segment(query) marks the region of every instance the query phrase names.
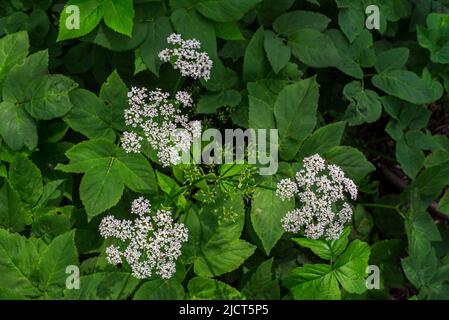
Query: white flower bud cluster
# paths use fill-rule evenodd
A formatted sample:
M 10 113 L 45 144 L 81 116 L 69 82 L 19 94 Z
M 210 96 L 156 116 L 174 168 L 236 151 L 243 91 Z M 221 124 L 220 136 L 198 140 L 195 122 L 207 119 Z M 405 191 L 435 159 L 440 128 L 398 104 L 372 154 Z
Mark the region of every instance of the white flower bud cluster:
M 191 77 L 195 79 L 203 78 L 206 81 L 210 79 L 210 73 L 213 63 L 206 52 L 201 52 L 197 51 L 201 48 L 201 44 L 197 39 L 185 40 L 182 39 L 181 35 L 172 33 L 167 39 L 167 42 L 175 47 L 173 48 L 166 48 L 159 53 L 159 58 L 165 62 L 172 62 L 175 69 L 179 70 L 182 76 L 187 77 Z
M 120 220 L 116 219 L 112 216 L 107 216 L 102 219 L 99 227 L 100 235 L 104 238 L 117 238 L 121 245 L 111 245 L 106 248 L 107 259 L 109 263 L 116 265 L 125 261 L 130 265 L 134 277 L 141 279 L 150 278 L 153 273 L 164 279 L 171 278 L 176 271 L 176 260 L 181 254 L 181 250 L 182 244 L 188 240 L 188 229 L 181 223 L 174 223 L 171 212 L 164 210 L 157 210 L 155 215 L 150 216 L 151 210 L 150 202 L 142 197 L 133 201 L 131 211 L 137 217 L 134 221 L 128 220 Z
M 296 233 L 302 231 L 307 238 L 318 239 L 323 237 L 329 240 L 334 240 L 340 237 L 345 224 L 351 219 L 352 213 L 352 208 L 346 201 L 345 192 L 349 193 L 350 198 L 354 200 L 357 198 L 357 187 L 351 179 L 347 178 L 339 166 L 326 164 L 324 159 L 317 154 L 303 159 L 303 168 L 296 173 L 296 180 L 288 179 L 283 179 L 278 183 L 276 193 L 282 200 L 298 197 L 301 207 L 288 212 L 282 220 L 283 228 L 288 232 Z
M 126 152 L 130 152 L 137 153 L 141 151 L 142 141 L 145 139 L 157 153 L 162 166 L 177 165 L 181 159 L 181 153 L 189 150 L 193 142 L 193 140 L 201 136 L 201 121 L 189 121 L 188 116 L 181 113 L 183 107 L 187 107 L 192 105 L 192 99 L 189 93 L 184 91 L 178 91 L 175 96 L 175 99 L 170 99 L 169 93 L 164 92 L 159 89 L 152 91 L 142 88 L 132 87 L 128 95 L 130 107 L 125 110 L 125 124 L 134 128 L 138 132 L 124 132 L 121 141 L 122 146 Z

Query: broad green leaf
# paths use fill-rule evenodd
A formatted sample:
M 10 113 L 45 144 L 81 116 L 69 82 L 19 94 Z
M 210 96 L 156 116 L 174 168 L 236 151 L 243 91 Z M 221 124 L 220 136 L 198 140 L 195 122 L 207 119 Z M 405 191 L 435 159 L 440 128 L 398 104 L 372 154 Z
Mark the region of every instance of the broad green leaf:
M 435 97 L 431 86 L 413 72 L 405 70 L 388 70 L 376 75 L 372 79 L 372 83 L 378 88 L 389 94 L 409 102 L 417 104 L 424 104 L 432 102 L 438 99 L 440 97 Z
M 264 40 L 264 46 L 267 57 L 273 69 L 276 74 L 282 69 L 286 66 L 290 59 L 291 50 L 288 46 L 283 43 L 281 39 L 276 36 L 272 31 L 266 30 Z
M 321 154 L 327 151 L 333 147 L 340 145 L 341 140 L 345 129 L 346 124 L 343 120 L 339 122 L 331 123 L 318 129 L 314 131 L 312 135 L 305 140 L 298 154 L 300 159 L 304 158 L 317 153 Z
M 197 104 L 197 113 L 206 114 L 212 114 L 216 112 L 219 107 L 226 106 L 234 107 L 239 104 L 241 100 L 241 96 L 239 92 L 235 90 L 227 90 L 221 92 L 209 94 L 202 95 L 199 100 Z
M 236 21 L 240 19 L 245 13 L 251 9 L 257 4 L 261 2 L 261 0 L 201 0 L 197 1 L 196 8 L 201 14 L 210 19 L 215 21 L 222 22 Z
M 206 51 L 214 62 L 217 58 L 217 47 L 215 31 L 212 23 L 194 10 L 177 9 L 171 14 L 171 20 L 176 32 L 182 35 L 184 39 L 190 39 L 195 38 L 201 42 L 201 50 Z M 215 71 L 213 66 L 212 73 Z
M 35 284 L 35 275 L 38 258 L 38 251 L 33 243 L 24 237 L 18 234 L 10 233 L 5 230 L 0 228 L 0 271 L 2 275 L 1 286 L 10 289 L 15 293 L 32 297 L 36 297 L 41 294 Z
M 385 71 L 401 69 L 405 66 L 408 60 L 409 56 L 409 48 L 400 47 L 398 48 L 394 48 L 383 52 L 376 57 L 376 61 L 375 68 L 378 73 L 384 72 Z
M 264 78 L 269 71 L 269 65 L 268 61 L 266 57 L 264 46 L 264 32 L 263 27 L 260 27 L 253 35 L 246 49 L 244 58 L 243 63 L 243 77 L 246 82 L 253 81 Z
M 141 47 L 141 54 L 143 61 L 150 71 L 159 77 L 159 69 L 163 62 L 161 60 L 158 56 L 159 52 L 160 52 L 167 47 L 167 38 L 173 31 L 170 21 L 167 17 L 159 17 L 155 21 L 149 22 L 148 28 L 149 28 L 147 36 Z
M 281 219 L 290 211 L 294 209 L 294 201 L 287 200 L 283 201 L 276 195 L 274 191 L 266 189 L 261 187 L 256 189 L 251 204 L 251 223 L 263 246 L 264 251 L 269 254 L 272 249 L 283 234 L 284 230 L 281 224 Z M 267 181 L 263 185 L 270 188 L 276 188 L 276 183 L 271 178 Z
M 348 239 L 350 231 L 350 228 L 346 227 L 341 237 L 337 240 L 330 240 L 332 241 L 318 239 L 300 238 L 294 238 L 293 240 L 301 246 L 308 248 L 322 259 L 335 261 L 336 258 L 345 250 L 348 243 Z
M 195 277 L 190 280 L 188 284 L 188 289 L 189 299 L 196 300 L 241 300 L 245 298 L 240 292 L 231 286 L 223 282 L 217 280 L 200 277 Z
M 323 154 L 324 158 L 337 165 L 340 166 L 345 173 L 349 178 L 353 179 L 356 184 L 362 180 L 366 175 L 375 170 L 375 168 L 366 158 L 363 153 L 356 149 L 352 147 L 344 146 L 336 146 Z
M 364 8 L 362 2 L 358 1 L 352 1 L 350 6 L 346 6 L 339 9 L 338 20 L 339 25 L 346 36 L 351 43 L 355 40 L 358 35 L 362 32 L 365 27 L 365 17 Z
M 449 63 L 449 39 L 448 35 L 449 29 L 449 15 L 440 13 L 430 13 L 427 17 L 427 29 L 423 26 L 417 26 L 417 36 L 419 44 L 430 51 L 430 58 L 432 62 L 438 63 L 445 64 Z
M 77 89 L 70 92 L 70 100 L 73 106 L 73 107 L 63 119 L 72 129 L 81 133 L 90 139 L 103 138 L 111 141 L 115 141 L 115 133 L 111 127 L 106 121 L 108 117 L 108 111 L 100 99 L 96 95 L 89 91 L 84 89 Z
M 362 293 L 367 290 L 365 280 L 366 271 L 370 254 L 370 248 L 368 244 L 360 241 L 361 240 L 353 240 L 344 253 L 340 256 L 338 258 L 333 266 L 335 276 L 346 291 L 352 293 Z
M 116 205 L 121 198 L 125 185 L 132 190 L 136 192 L 150 192 L 157 189 L 155 174 L 149 162 L 140 154 L 128 154 L 123 150 L 110 141 L 102 139 L 96 139 L 83 142 L 76 145 L 67 151 L 66 155 L 70 160 L 69 164 L 65 165 L 60 164 L 55 168 L 66 172 L 81 173 L 86 173 L 81 181 L 80 190 L 80 195 L 87 212 L 88 217 L 91 218 Z
M 403 170 L 410 178 L 414 179 L 419 171 L 423 166 L 425 158 L 424 153 L 420 148 L 415 147 L 408 144 L 404 140 L 400 140 L 396 142 L 396 157 Z
M 196 274 L 205 277 L 214 277 L 235 270 L 248 258 L 255 252 L 255 246 L 243 240 L 238 239 L 231 241 L 222 241 L 215 236 L 207 245 L 202 248 L 203 255 L 196 260 L 194 266 L 194 270 Z
M 288 38 L 288 44 L 292 51 L 292 54 L 302 62 L 311 67 L 321 68 L 330 67 L 336 67 L 342 63 L 342 59 L 331 39 L 326 35 L 314 29 L 305 28 L 290 34 Z
M 264 101 L 257 98 L 253 96 L 249 95 L 248 97 L 249 101 L 249 108 L 248 123 L 250 128 L 257 129 L 275 129 L 276 125 L 274 117 L 274 107 L 269 105 Z
M 10 102 L 5 101 L 0 104 L 0 117 L 3 121 L 0 121 L 0 133 L 3 138 L 11 149 L 16 150 L 21 150 L 25 145 L 28 149 L 32 150 L 36 148 L 38 140 L 37 130 L 36 125 L 33 119 L 24 109 L 19 107 L 15 104 Z
M 242 289 L 242 293 L 249 299 L 254 300 L 279 300 L 280 296 L 280 289 L 278 281 L 273 271 L 273 258 L 265 261 L 260 264 L 248 280 L 247 280 Z
M 57 292 L 62 291 L 65 287 L 67 275 L 66 270 L 67 266 L 72 265 L 78 265 L 78 256 L 74 240 L 74 231 L 70 231 L 55 238 L 52 241 L 39 258 L 39 267 L 40 283 L 39 287 L 42 291 L 47 292 L 51 297 L 52 291 Z
M 80 37 L 89 33 L 98 25 L 103 15 L 103 9 L 100 1 L 92 0 L 87 0 L 83 1 L 75 0 L 69 0 L 61 12 L 59 23 L 59 32 L 57 41 L 59 41 L 76 38 Z M 78 18 L 75 14 L 79 13 L 79 26 L 77 26 L 74 19 Z M 72 5 L 77 6 L 78 12 L 71 7 L 72 11 L 67 8 Z
M 146 282 L 141 286 L 139 288 L 133 296 L 133 300 L 180 300 L 184 298 L 184 288 L 180 283 L 173 279 L 163 280 L 165 279 L 159 279 L 155 280 L 151 280 Z
M 21 31 L 16 33 L 5 36 L 0 39 L 0 86 L 1 86 L 8 72 L 17 64 L 21 63 L 26 57 L 28 53 L 29 46 L 29 42 L 28 35 L 25 31 Z
M 300 148 L 301 144 L 312 131 L 316 123 L 316 112 L 318 103 L 319 87 L 314 76 L 313 78 L 306 79 L 287 86 L 279 93 L 274 108 L 274 112 L 276 120 L 276 124 L 279 131 L 280 155 L 285 160 L 293 159 Z
M 338 282 L 336 277 L 332 272 L 331 266 L 322 264 L 307 264 L 302 267 L 294 268 L 289 274 L 285 280 L 285 286 L 289 288 L 293 295 L 294 299 L 301 300 L 313 300 L 317 299 L 322 300 L 338 300 L 341 298 L 341 294 Z
M 101 4 L 102 6 L 103 17 L 106 25 L 115 31 L 131 37 L 133 28 L 134 8 L 133 4 L 133 0 L 103 0 Z
M 376 92 L 368 89 L 364 89 L 359 81 L 354 81 L 349 83 L 344 87 L 343 92 L 344 95 L 350 102 L 345 113 L 345 118 L 349 123 L 351 125 L 359 125 L 363 123 L 371 123 L 376 121 L 381 117 L 382 107 L 380 99 Z
M 217 37 L 221 38 L 225 40 L 245 40 L 244 36 L 243 36 L 239 26 L 237 22 L 215 22 L 214 24 Z
M 5 229 L 14 232 L 19 232 L 23 230 L 25 226 L 25 219 L 24 212 L 20 198 L 20 197 L 17 191 L 13 189 L 8 180 L 5 180 L 0 190 L 0 226 Z
M 120 171 L 114 164 L 114 160 L 111 160 L 110 166 L 104 166 L 94 167 L 86 172 L 81 181 L 80 188 L 80 197 L 86 210 L 86 212 L 89 217 L 93 217 L 116 205 L 119 201 L 122 195 L 124 188 L 124 182 L 116 177 L 120 177 Z
M 111 123 L 113 128 L 121 131 L 125 131 L 124 112 L 128 105 L 128 96 L 127 98 L 128 89 L 126 85 L 120 77 L 117 71 L 113 71 L 107 79 L 103 84 L 100 91 L 99 97 L 102 99 L 107 111 L 108 116 L 105 118 L 106 122 Z
M 48 50 L 40 51 L 33 54 L 26 58 L 22 64 L 18 64 L 10 70 L 5 80 L 3 90 L 3 100 L 16 103 L 17 101 L 27 103 L 32 99 L 32 86 L 30 86 L 33 80 L 34 80 L 48 74 Z
M 32 81 L 31 101 L 25 104 L 25 108 L 35 119 L 47 120 L 65 115 L 72 107 L 69 97 L 69 92 L 76 88 L 77 84 L 69 78 L 61 75 L 46 75 Z
M 9 174 L 10 182 L 14 189 L 17 190 L 21 197 L 29 206 L 33 207 L 37 202 L 41 196 L 43 192 L 43 184 L 41 172 L 37 166 L 30 160 L 23 155 L 17 154 L 14 159 L 11 165 Z
M 320 13 L 311 11 L 305 11 L 299 10 L 285 13 L 276 19 L 273 24 L 273 29 L 278 33 L 285 36 L 288 36 L 302 29 L 314 29 L 318 31 L 324 31 L 327 27 L 331 20 L 326 16 Z
M 130 273 L 122 272 L 99 272 L 88 275 L 82 276 L 80 278 L 80 290 L 72 290 L 66 289 L 64 292 L 64 296 L 69 299 L 84 300 L 126 300 L 136 288 L 139 283 L 139 280 L 133 277 Z
M 446 191 L 444 195 L 440 200 L 438 203 L 438 205 L 437 210 L 446 214 L 449 214 L 449 191 Z

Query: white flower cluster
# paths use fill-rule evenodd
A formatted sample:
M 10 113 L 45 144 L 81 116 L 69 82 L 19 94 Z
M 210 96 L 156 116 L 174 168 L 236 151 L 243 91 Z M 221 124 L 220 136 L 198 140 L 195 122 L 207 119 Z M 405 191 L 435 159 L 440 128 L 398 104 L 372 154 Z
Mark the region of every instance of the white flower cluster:
M 197 51 L 201 48 L 201 44 L 197 39 L 185 40 L 182 39 L 181 35 L 172 33 L 167 39 L 167 42 L 175 47 L 173 48 L 166 48 L 159 53 L 159 58 L 165 62 L 172 62 L 175 69 L 179 70 L 182 76 L 187 77 L 191 77 L 195 79 L 203 78 L 206 81 L 210 79 L 210 73 L 213 63 L 206 52 L 201 52 Z
M 145 215 L 151 212 L 150 202 L 142 197 L 133 201 L 131 212 L 138 216 L 134 221 L 128 220 L 120 220 L 116 219 L 112 216 L 107 216 L 102 219 L 99 228 L 100 233 L 103 238 L 117 238 L 121 242 L 119 246 L 113 245 L 108 246 L 106 250 L 107 258 L 108 262 L 114 265 L 121 263 L 125 260 L 131 267 L 133 276 L 140 279 L 148 278 L 154 273 L 164 279 L 170 278 L 176 272 L 176 260 L 181 254 L 181 249 L 182 243 L 188 241 L 188 230 L 182 223 L 174 223 L 170 211 L 162 210 L 158 210 L 154 216 Z
M 201 121 L 189 121 L 188 116 L 181 113 L 183 107 L 187 107 L 192 105 L 192 99 L 189 93 L 184 91 L 177 92 L 174 99 L 170 99 L 169 93 L 163 92 L 159 89 L 152 91 L 142 88 L 132 87 L 128 95 L 130 107 L 125 110 L 125 124 L 136 129 L 138 133 L 134 132 L 124 132 L 121 141 L 122 146 L 126 152 L 130 152 L 137 153 L 141 151 L 142 141 L 145 139 L 157 153 L 162 166 L 177 165 L 181 159 L 181 153 L 189 150 L 193 142 L 193 140 L 201 136 Z
M 349 193 L 351 199 L 355 200 L 357 197 L 357 187 L 351 179 L 347 178 L 339 166 L 333 165 L 327 165 L 324 160 L 317 154 L 303 159 L 303 169 L 297 172 L 295 180 L 289 179 L 283 179 L 278 183 L 276 193 L 282 200 L 294 198 L 297 195 L 302 206 L 287 213 L 282 220 L 283 227 L 286 231 L 295 233 L 302 231 L 307 238 L 318 239 L 323 237 L 329 240 L 334 240 L 340 237 L 345 224 L 351 219 L 352 213 L 352 208 L 346 201 L 345 192 Z

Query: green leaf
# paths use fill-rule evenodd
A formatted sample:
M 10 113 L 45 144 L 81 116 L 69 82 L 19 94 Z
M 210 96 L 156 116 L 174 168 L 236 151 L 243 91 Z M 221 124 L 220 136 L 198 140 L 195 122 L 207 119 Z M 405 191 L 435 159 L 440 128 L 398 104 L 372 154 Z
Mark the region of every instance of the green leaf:
M 239 27 L 238 23 L 234 22 L 215 22 L 214 24 L 217 37 L 221 38 L 225 40 L 245 40 L 244 36 L 243 36 Z
M 106 25 L 115 31 L 131 37 L 133 28 L 134 11 L 133 0 L 103 0 L 101 4 L 102 6 L 103 15 Z
M 188 282 L 189 299 L 212 300 L 241 300 L 245 298 L 241 293 L 231 286 L 223 282 L 217 280 L 200 277 L 194 277 Z
M 63 9 L 60 16 L 59 23 L 59 31 L 57 41 L 59 41 L 76 38 L 80 37 L 89 33 L 98 25 L 103 15 L 103 10 L 102 3 L 96 0 L 87 0 L 83 1 L 75 0 L 69 0 Z M 74 23 L 73 19 L 75 18 L 72 11 L 67 11 L 67 7 L 71 5 L 76 5 L 79 9 L 79 28 L 72 28 Z
M 355 40 L 358 35 L 362 32 L 365 27 L 365 18 L 364 9 L 361 2 L 357 1 L 352 1 L 351 6 L 342 8 L 339 11 L 338 17 L 338 21 L 339 25 L 346 36 L 351 43 Z
M 356 184 L 362 180 L 366 175 L 375 170 L 375 168 L 366 158 L 360 151 L 354 148 L 346 146 L 337 146 L 324 153 L 324 158 L 337 165 L 340 166 L 345 173 L 349 178 L 353 179 Z
M 148 69 L 157 76 L 159 76 L 159 69 L 163 62 L 158 56 L 159 52 L 160 52 L 167 47 L 167 38 L 173 31 L 170 21 L 167 17 L 161 17 L 153 21 L 149 22 L 148 27 L 148 33 L 146 38 L 141 47 L 141 55 L 144 62 Z
M 49 245 L 41 255 L 39 261 L 40 287 L 42 291 L 51 293 L 53 291 L 62 292 L 63 288 L 65 288 L 67 275 L 66 270 L 67 266 L 72 265 L 78 265 L 78 256 L 74 241 L 74 231 L 72 230 L 53 239 Z
M 11 102 L 3 101 L 5 102 L 0 103 L 0 117 L 3 121 L 0 121 L 0 134 L 11 149 L 16 150 L 21 150 L 25 145 L 28 149 L 32 150 L 36 148 L 38 140 L 37 129 L 33 118 L 22 108 Z
M 339 239 L 330 241 L 318 239 L 300 238 L 294 238 L 293 240 L 301 246 L 308 248 L 314 253 L 323 259 L 328 260 L 333 260 L 337 257 L 345 250 L 348 243 L 348 239 L 350 231 L 350 228 L 345 228 L 343 233 Z
M 214 21 L 223 22 L 236 21 L 243 17 L 243 15 L 262 0 L 199 0 L 195 6 L 198 11 L 206 17 Z
M 3 91 L 3 100 L 15 103 L 19 102 L 28 103 L 32 98 L 32 86 L 29 85 L 36 79 L 48 74 L 48 60 L 49 58 L 47 49 L 44 51 L 40 51 L 33 54 L 26 58 L 22 64 L 18 64 L 10 70 L 5 80 Z
M 376 57 L 376 61 L 375 68 L 378 73 L 386 71 L 402 69 L 406 64 L 408 60 L 409 56 L 409 48 L 400 47 L 398 48 L 394 48 L 383 52 Z
M 260 264 L 248 280 L 247 280 L 242 289 L 242 293 L 249 299 L 254 300 L 279 300 L 280 296 L 280 289 L 279 285 L 278 280 L 273 272 L 273 258 L 265 261 Z
M 9 71 L 17 64 L 21 63 L 26 57 L 28 53 L 29 46 L 29 42 L 28 35 L 25 31 L 21 31 L 16 33 L 4 36 L 0 40 L 0 87 L 1 87 L 6 76 Z
M 283 43 L 281 39 L 276 36 L 271 30 L 265 30 L 264 45 L 268 60 L 270 63 L 273 69 L 276 74 L 282 69 L 286 66 L 290 59 L 291 49 Z
M 368 89 L 364 89 L 360 81 L 354 81 L 349 83 L 344 87 L 343 92 L 344 95 L 350 102 L 345 113 L 345 117 L 350 125 L 359 125 L 363 123 L 371 123 L 376 121 L 381 117 L 382 107 L 380 99 L 376 92 Z
M 102 139 L 96 139 L 82 142 L 76 145 L 66 152 L 67 157 L 70 159 L 70 163 L 66 165 L 58 164 L 57 169 L 67 172 L 80 173 L 84 172 L 85 174 L 81 181 L 80 190 L 81 199 L 85 207 L 88 217 L 91 218 L 101 213 L 117 204 L 120 199 L 124 189 L 124 185 L 136 192 L 141 192 L 145 193 L 157 190 L 156 180 L 154 172 L 148 161 L 140 154 L 128 154 L 123 150 L 110 141 Z
M 222 241 L 215 236 L 207 245 L 202 248 L 203 256 L 200 257 L 195 261 L 194 270 L 197 275 L 208 277 L 218 276 L 236 269 L 248 258 L 255 252 L 255 246 L 243 240 L 238 239 L 227 242 Z
M 427 28 L 421 26 L 417 26 L 417 36 L 419 44 L 424 48 L 428 49 L 431 53 L 430 58 L 432 62 L 438 63 L 445 64 L 449 63 L 449 37 L 447 36 L 449 31 L 449 14 L 434 13 L 430 13 L 427 17 Z
M 128 89 L 126 85 L 120 77 L 117 71 L 113 71 L 102 86 L 99 95 L 100 99 L 102 99 L 107 111 L 108 116 L 105 118 L 106 122 L 110 123 L 113 128 L 121 131 L 125 131 L 124 112 L 128 105 L 128 96 L 127 98 Z
M 281 219 L 290 211 L 294 209 L 294 201 L 283 201 L 276 195 L 274 191 L 263 188 L 257 188 L 252 199 L 251 216 L 251 223 L 262 244 L 263 248 L 268 256 L 272 249 L 284 233 L 284 230 L 281 224 Z M 267 187 L 275 188 L 277 183 L 270 178 L 262 184 Z
M 285 280 L 285 286 L 289 288 L 293 295 L 294 299 L 301 300 L 313 300 L 317 299 L 326 300 L 338 300 L 341 298 L 341 294 L 336 276 L 332 272 L 331 266 L 322 264 L 307 264 L 302 267 L 294 268 L 289 274 Z
M 133 297 L 133 300 L 180 300 L 184 298 L 184 288 L 180 283 L 173 279 L 164 280 L 162 279 L 155 280 L 151 280 L 146 282 L 141 286 L 139 288 Z
M 374 76 L 372 80 L 373 85 L 387 93 L 404 100 L 416 104 L 426 104 L 436 100 L 440 97 L 435 97 L 432 87 L 427 82 L 420 78 L 413 72 L 405 70 L 389 70 Z
M 321 154 L 336 146 L 340 145 L 341 141 L 345 128 L 346 124 L 343 120 L 339 122 L 331 123 L 318 129 L 314 131 L 312 135 L 305 140 L 298 154 L 299 158 L 301 159 L 306 157 L 317 153 Z
M 331 20 L 326 16 L 322 14 L 317 12 L 307 11 L 298 10 L 285 13 L 276 19 L 273 24 L 273 29 L 278 33 L 285 36 L 288 36 L 302 29 L 314 29 L 317 31 L 324 31 L 327 27 Z
M 106 121 L 108 117 L 108 111 L 101 101 L 96 95 L 89 91 L 84 89 L 76 89 L 70 93 L 70 100 L 73 105 L 73 107 L 63 119 L 72 129 L 83 134 L 90 139 L 103 138 L 111 141 L 115 141 L 115 132 Z
M 21 197 L 29 206 L 33 207 L 37 202 L 41 196 L 43 192 L 43 184 L 41 172 L 37 166 L 30 160 L 21 154 L 17 154 L 14 159 L 11 165 L 9 173 L 10 182 L 14 189 L 17 190 Z
M 408 144 L 403 140 L 399 140 L 396 144 L 396 157 L 403 170 L 410 178 L 414 179 L 419 171 L 423 166 L 425 158 L 424 153 L 420 148 L 415 147 Z
M 241 96 L 239 92 L 235 90 L 226 90 L 221 92 L 209 94 L 202 95 L 199 100 L 197 104 L 197 113 L 204 114 L 212 114 L 216 112 L 218 108 L 225 106 L 235 107 L 239 104 L 241 100 Z
M 264 46 L 264 31 L 262 26 L 254 33 L 246 49 L 244 58 L 243 63 L 243 77 L 245 82 L 253 81 L 264 78 L 269 71 L 269 64 L 266 57 Z
M 32 81 L 31 102 L 25 104 L 25 108 L 35 119 L 47 120 L 65 115 L 72 107 L 68 94 L 72 90 L 77 87 L 77 84 L 69 78 L 61 75 L 46 75 Z
M 135 289 L 139 283 L 139 279 L 134 278 L 130 273 L 122 272 L 98 272 L 93 274 L 82 276 L 80 278 L 80 290 L 72 290 L 66 289 L 64 292 L 64 296 L 69 299 L 86 300 L 124 300 L 128 298 Z
M 35 285 L 35 278 L 36 266 L 38 259 L 38 251 L 35 245 L 30 241 L 24 237 L 18 234 L 8 233 L 6 230 L 0 229 L 0 271 L 2 275 L 2 282 L 1 287 L 10 288 L 14 293 L 33 297 L 37 297 L 41 294 Z
M 249 95 L 248 97 L 249 101 L 249 114 L 248 123 L 250 128 L 257 129 L 275 129 L 276 127 L 273 111 L 274 107 L 269 105 L 264 101 L 257 98 L 253 96 Z
M 80 196 L 86 211 L 87 215 L 91 218 L 109 209 L 117 204 L 121 198 L 124 188 L 124 182 L 116 178 L 121 175 L 119 169 L 115 166 L 112 160 L 110 166 L 105 166 L 95 167 L 87 171 L 81 180 L 80 189 Z
M 194 10 L 177 9 L 171 14 L 171 20 L 176 31 L 183 36 L 184 39 L 190 39 L 195 38 L 201 42 L 201 50 L 206 51 L 214 62 L 218 59 L 217 54 L 216 34 L 212 23 L 208 20 L 200 15 Z M 212 70 L 212 75 L 214 74 L 215 65 Z
M 367 290 L 365 282 L 366 271 L 370 254 L 370 248 L 368 244 L 358 240 L 353 240 L 344 253 L 336 260 L 333 266 L 335 276 L 346 291 L 352 293 L 362 293 Z
M 335 67 L 341 64 L 342 59 L 331 39 L 326 35 L 314 29 L 301 29 L 289 35 L 288 40 L 288 44 L 292 51 L 292 54 L 302 62 L 311 67 L 321 68 L 330 67 Z
M 319 87 L 314 76 L 313 78 L 306 79 L 287 86 L 280 92 L 274 107 L 274 112 L 279 133 L 280 155 L 285 160 L 289 160 L 293 159 L 300 148 L 301 144 L 312 131 L 316 123 L 316 112 L 318 103 Z
M 25 218 L 20 197 L 17 191 L 13 189 L 8 180 L 5 180 L 1 189 L 0 190 L 0 226 L 5 229 L 9 230 L 13 232 L 19 232 L 23 230 L 25 226 Z

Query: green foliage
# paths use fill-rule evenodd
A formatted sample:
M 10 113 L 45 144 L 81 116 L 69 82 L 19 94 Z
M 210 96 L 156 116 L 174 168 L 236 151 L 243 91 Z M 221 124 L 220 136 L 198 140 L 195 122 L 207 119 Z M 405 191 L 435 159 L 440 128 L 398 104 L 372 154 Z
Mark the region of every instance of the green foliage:
M 449 119 L 449 6 L 447 1 L 338 0 L 334 1 L 252 0 L 100 0 L 38 1 L 4 0 L 0 6 L 0 299 L 352 299 L 375 298 L 398 299 L 449 299 Z M 258 173 L 261 163 L 191 164 L 163 167 L 150 145 L 144 144 L 140 153 L 126 153 L 120 145 L 126 126 L 123 112 L 129 107 L 128 92 L 132 86 L 161 89 L 172 94 L 181 89 L 191 93 L 194 103 L 182 111 L 202 123 L 203 129 L 278 129 L 278 144 L 277 173 L 265 177 Z M 129 203 L 140 196 L 150 199 L 154 209 L 170 210 L 175 220 L 186 224 L 190 238 L 182 247 L 174 278 L 135 279 L 127 265 L 110 266 L 103 251 L 111 243 L 99 236 L 98 225 L 107 214 L 130 220 Z M 304 238 L 304 234 L 285 232 L 281 221 L 288 211 L 301 207 L 301 200 L 280 200 L 275 187 L 282 178 L 294 178 L 304 158 L 318 154 L 331 164 L 337 165 L 358 185 L 358 198 L 350 203 L 354 214 L 338 240 Z M 163 63 L 157 54 L 167 47 L 167 36 L 177 32 L 185 39 L 196 38 L 214 63 L 209 81 L 182 78 L 171 63 Z M 66 267 L 72 265 L 80 267 L 80 290 L 72 290 L 66 286 Z M 379 31 L 366 28 L 366 6 L 377 5 L 380 11 Z M 367 289 L 368 265 L 380 267 L 379 289 Z

